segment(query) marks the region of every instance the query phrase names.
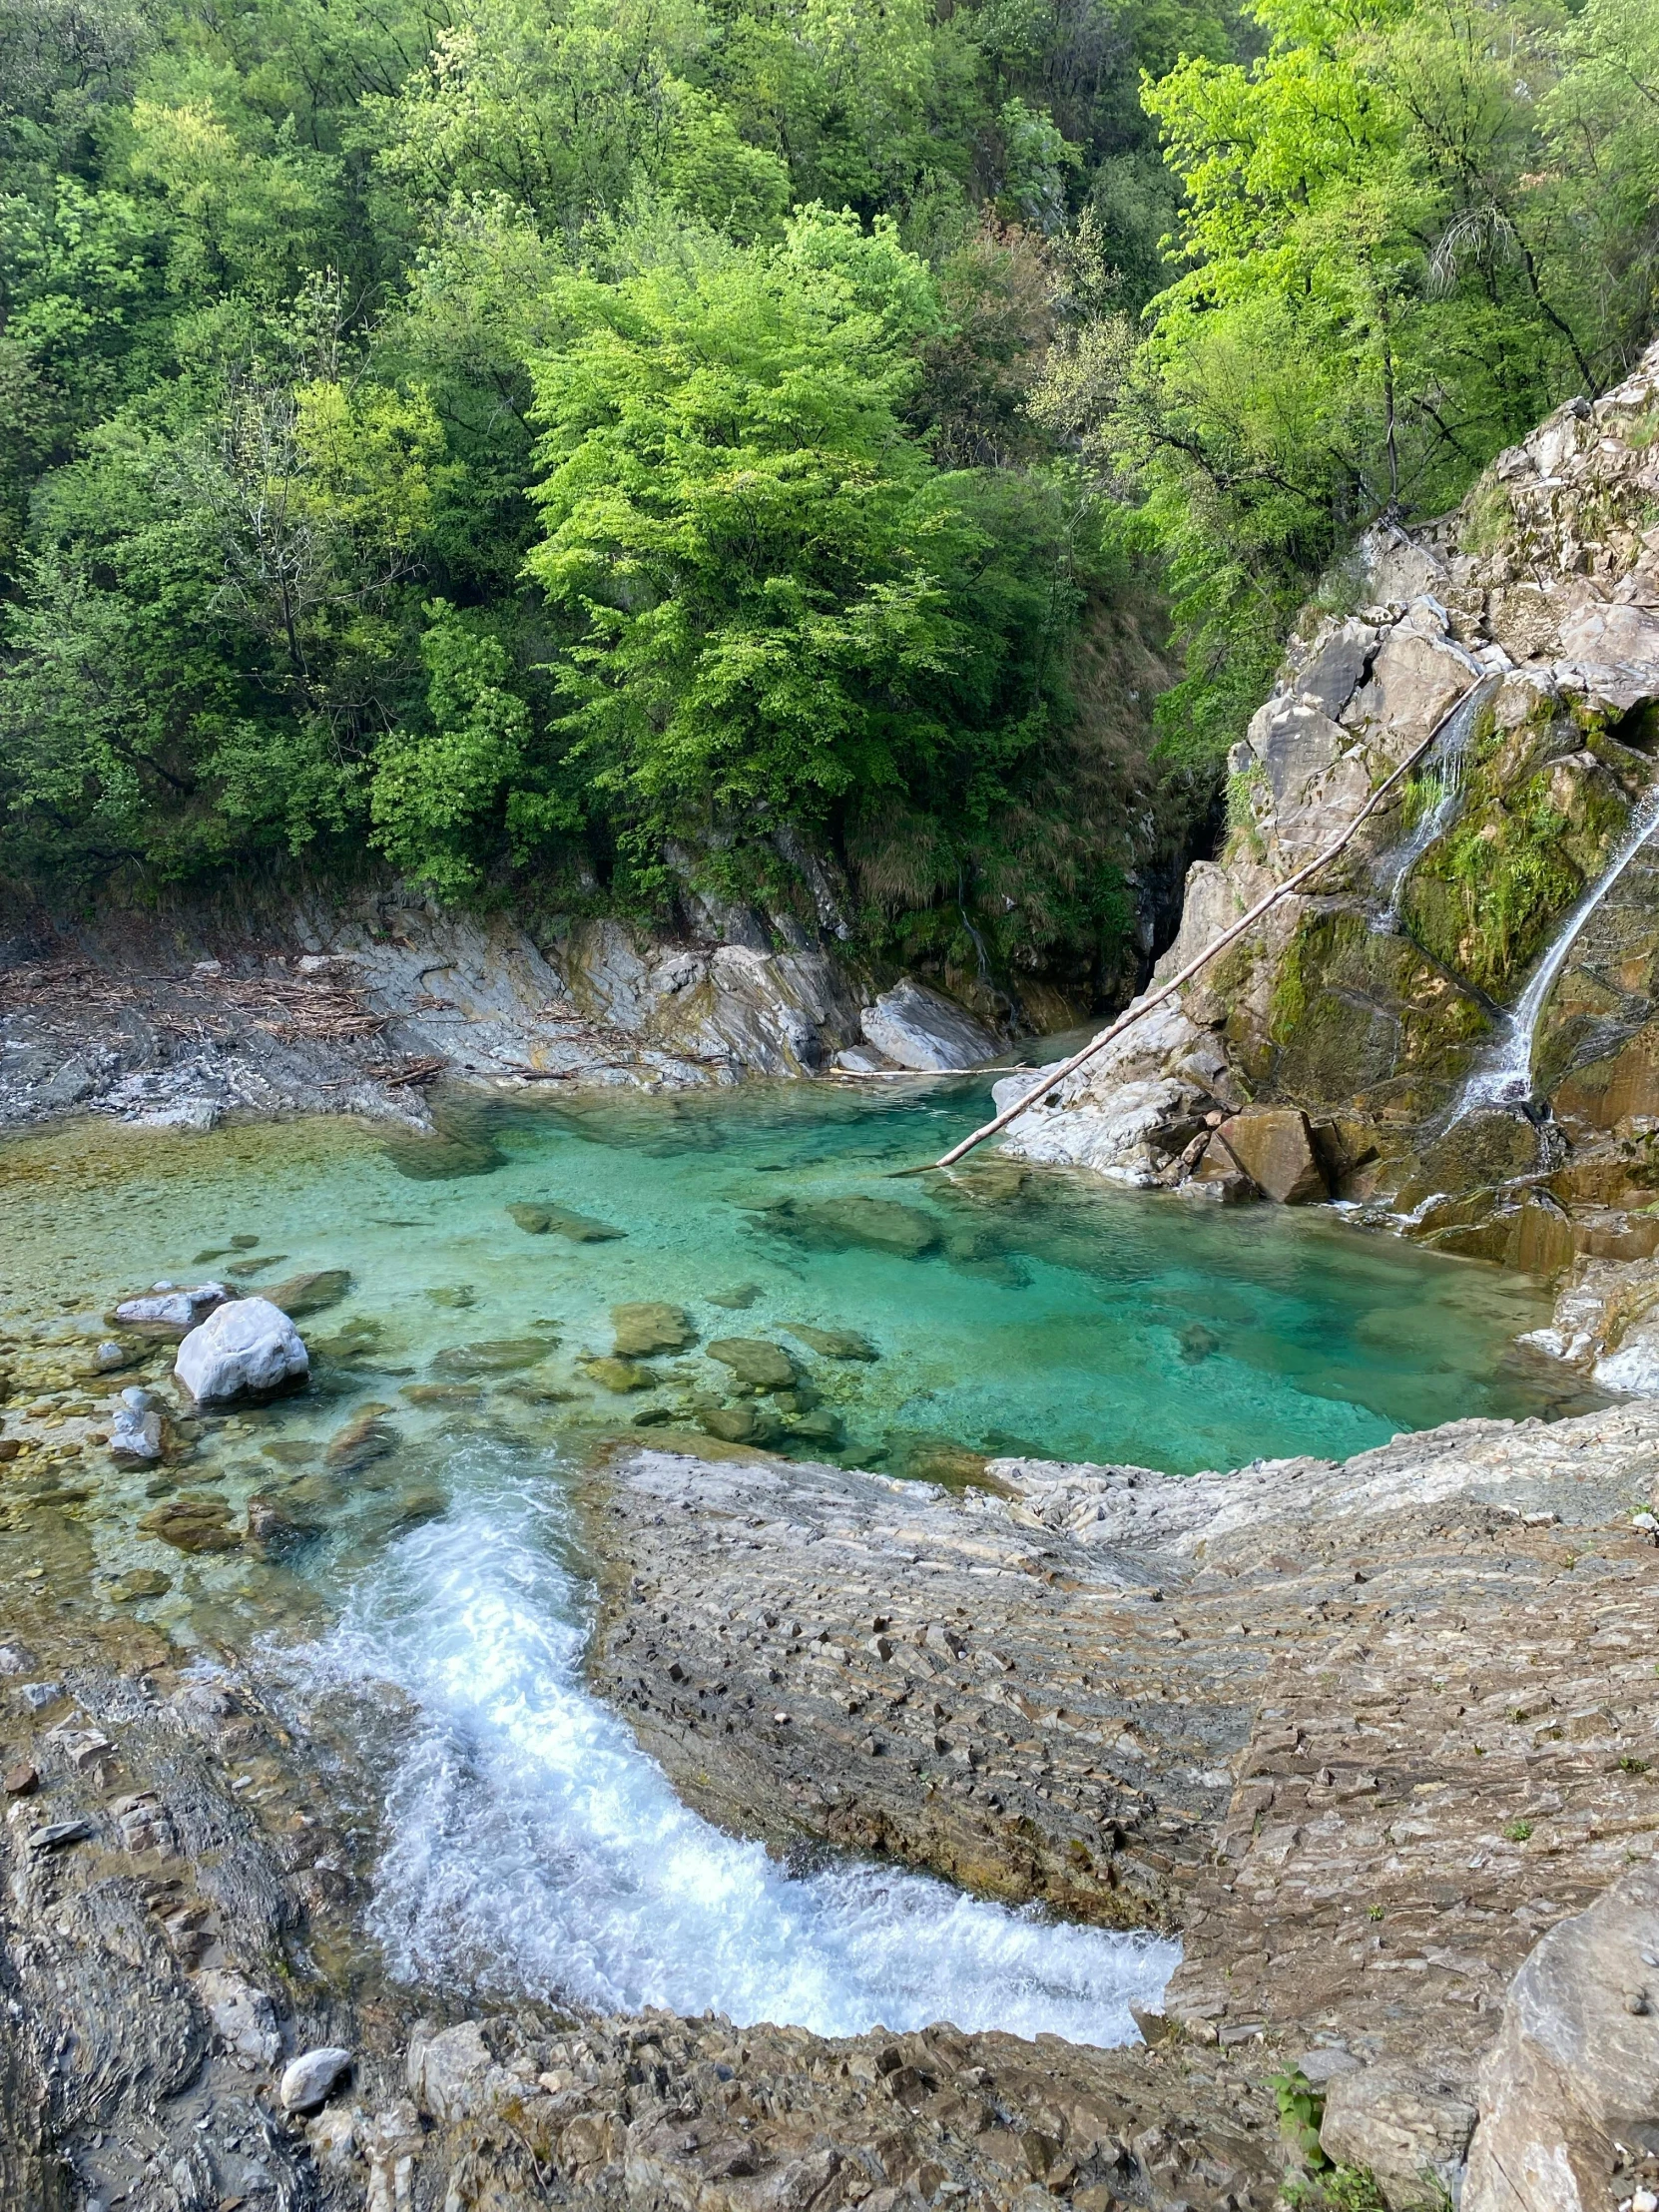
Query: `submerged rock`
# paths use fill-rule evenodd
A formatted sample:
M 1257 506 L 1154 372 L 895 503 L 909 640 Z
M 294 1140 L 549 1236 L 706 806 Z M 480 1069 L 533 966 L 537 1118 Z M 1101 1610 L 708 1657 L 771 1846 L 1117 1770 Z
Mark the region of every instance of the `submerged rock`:
M 265 1395 L 291 1386 L 307 1378 L 310 1367 L 304 1345 L 289 1318 L 266 1298 L 251 1298 L 219 1307 L 181 1343 L 173 1372 L 198 1404 L 217 1404 L 248 1395 Z
M 362 1407 L 331 1439 L 324 1454 L 326 1464 L 338 1472 L 354 1472 L 395 1450 L 401 1440 L 398 1431 L 383 1417 L 391 1409 L 386 1404 L 374 1402 Z
M 108 1586 L 108 1594 L 116 1603 L 130 1603 L 165 1595 L 172 1587 L 172 1578 L 158 1569 L 140 1568 L 130 1570 Z
M 580 1361 L 584 1372 L 602 1387 L 616 1394 L 623 1394 L 655 1386 L 659 1379 L 650 1369 L 624 1358 L 592 1357 Z
M 855 1195 L 806 1204 L 788 1200 L 767 1212 L 768 1223 L 801 1242 L 829 1249 L 867 1248 L 907 1258 L 919 1258 L 934 1250 L 942 1240 L 942 1225 L 918 1209 L 890 1200 Z
M 820 1328 L 806 1325 L 789 1325 L 788 1332 L 821 1356 L 842 1362 L 874 1362 L 881 1356 L 866 1336 L 852 1330 Z
M 773 1441 L 781 1433 L 782 1423 L 770 1407 L 754 1404 L 714 1408 L 701 1414 L 699 1424 L 709 1435 L 728 1442 L 760 1445 Z
M 997 1053 L 999 1043 L 993 1034 L 961 1004 L 930 988 L 906 977 L 861 1011 L 860 1019 L 864 1042 L 897 1067 L 918 1071 L 957 1071 L 977 1066 Z
M 710 1341 L 706 1349 L 709 1356 L 729 1369 L 740 1386 L 753 1391 L 771 1391 L 793 1388 L 798 1379 L 793 1360 L 784 1348 L 766 1341 L 737 1338 Z
M 694 1343 L 697 1333 L 682 1307 L 663 1302 L 623 1303 L 611 1308 L 615 1353 L 621 1360 L 682 1351 Z
M 230 1522 L 229 1509 L 223 1500 L 193 1492 L 164 1500 L 139 1520 L 139 1531 L 189 1554 L 235 1550 L 242 1539 Z
M 434 1378 L 446 1381 L 470 1381 L 491 1376 L 510 1374 L 534 1365 L 556 1347 L 558 1338 L 549 1335 L 535 1338 L 490 1340 L 449 1348 L 437 1354 L 430 1363 L 430 1372 Z
M 519 1227 L 530 1234 L 541 1235 L 553 1233 L 575 1243 L 592 1243 L 622 1239 L 626 1233 L 614 1226 L 558 1206 L 526 1203 L 515 1203 L 506 1210 Z
M 301 1273 L 266 1290 L 262 1295 L 294 1321 L 326 1309 L 338 1303 L 350 1293 L 352 1281 L 349 1271 L 342 1267 Z
M 725 1310 L 741 1311 L 753 1307 L 763 1295 L 762 1287 L 754 1282 L 707 1294 L 709 1303 Z

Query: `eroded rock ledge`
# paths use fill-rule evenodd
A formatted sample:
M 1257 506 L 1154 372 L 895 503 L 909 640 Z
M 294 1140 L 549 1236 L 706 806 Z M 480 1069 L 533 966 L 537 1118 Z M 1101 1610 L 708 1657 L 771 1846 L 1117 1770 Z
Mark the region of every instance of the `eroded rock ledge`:
M 539 2003 L 480 2006 L 388 1981 L 362 1920 L 376 1849 L 378 1758 L 396 1754 L 397 1701 L 288 1703 L 279 1684 L 227 1655 L 187 1666 L 155 1631 L 73 1617 L 35 1584 L 8 1593 L 0 1689 L 7 1809 L 0 1831 L 0 2200 L 25 2212 L 122 2204 L 148 2212 L 585 2208 L 979 2207 L 1268 2207 L 1287 2166 L 1269 2077 L 1298 2062 L 1325 2091 L 1326 2151 L 1377 2173 L 1396 2206 L 1465 2171 L 1464 2212 L 1621 2204 L 1659 2177 L 1658 1554 L 1645 1519 L 1659 1478 L 1659 1408 L 1635 1405 L 1556 1425 L 1464 1422 L 1337 1464 L 1303 1459 L 1180 1481 L 1143 1470 L 999 1462 L 1000 1490 L 956 1493 L 838 1470 L 630 1450 L 588 1485 L 589 1525 L 604 1600 L 592 1670 L 687 1793 L 732 1826 L 798 1852 L 844 1841 L 1096 1919 L 1178 1926 L 1186 1949 L 1151 2049 L 1107 2052 L 942 2029 L 835 2039 L 709 2018 L 585 2018 Z M 350 2050 L 352 2074 L 313 2116 L 284 2109 L 278 2085 L 294 2054 L 321 2043 Z
M 1036 1898 L 1088 1919 L 1179 1927 L 1187 1953 L 1167 1999 L 1187 2038 L 1296 2057 L 1333 2083 L 1331 2128 L 1342 2155 L 1413 2186 L 1419 2168 L 1460 2165 L 1508 1983 L 1542 1934 L 1588 1907 L 1659 1840 L 1659 1559 L 1647 1517 L 1659 1482 L 1659 1407 L 1634 1405 L 1555 1425 L 1469 1421 L 1397 1441 L 1344 1464 L 1298 1459 L 1187 1481 L 1140 1469 L 992 1462 L 1007 1495 L 945 1492 L 841 1471 L 632 1453 L 619 1465 L 595 1541 L 613 1561 L 592 1670 L 687 1796 L 725 1824 L 772 1839 L 884 1851 L 1005 1899 Z

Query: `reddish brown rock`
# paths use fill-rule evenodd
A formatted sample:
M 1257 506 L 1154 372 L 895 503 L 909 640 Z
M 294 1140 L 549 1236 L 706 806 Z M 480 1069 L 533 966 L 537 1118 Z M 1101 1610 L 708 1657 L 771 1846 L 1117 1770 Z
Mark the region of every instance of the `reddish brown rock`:
M 1329 1192 L 1306 1115 L 1294 1107 L 1251 1108 L 1224 1123 L 1218 1134 L 1221 1143 L 1252 1182 L 1270 1198 L 1285 1205 L 1317 1203 L 1328 1199 Z

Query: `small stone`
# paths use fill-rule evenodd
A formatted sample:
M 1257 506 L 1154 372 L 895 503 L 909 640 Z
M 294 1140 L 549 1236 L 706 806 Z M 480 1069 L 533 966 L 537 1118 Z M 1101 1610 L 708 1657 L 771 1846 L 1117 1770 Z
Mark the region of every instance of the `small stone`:
M 753 1282 L 709 1293 L 707 1302 L 726 1310 L 746 1310 L 754 1306 L 763 1295 L 761 1286 Z
M 278 2094 L 283 2108 L 291 2112 L 307 2114 L 318 2110 L 349 2074 L 353 2063 L 351 2051 L 338 2046 L 319 2046 L 303 2052 L 291 2061 L 281 2075 Z
M 39 1712 L 63 1697 L 64 1689 L 62 1682 L 38 1681 L 19 1685 L 17 1695 L 29 1710 Z
M 0 1776 L 0 1788 L 6 1796 L 21 1797 L 33 1794 L 38 1787 L 39 1777 L 35 1767 L 26 1760 L 9 1766 Z

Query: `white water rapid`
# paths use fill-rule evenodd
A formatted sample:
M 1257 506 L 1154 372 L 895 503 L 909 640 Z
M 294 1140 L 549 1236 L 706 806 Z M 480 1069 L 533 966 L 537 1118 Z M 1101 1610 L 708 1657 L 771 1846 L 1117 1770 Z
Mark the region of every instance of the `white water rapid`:
M 1491 1058 L 1468 1079 L 1452 1119 L 1453 1124 L 1481 1105 L 1523 1105 L 1532 1097 L 1532 1063 L 1535 1032 L 1552 988 L 1574 944 L 1588 920 L 1659 827 L 1659 787 L 1657 783 L 1634 810 L 1625 835 L 1602 874 L 1571 909 L 1507 1017 L 1505 1029 Z
M 301 1688 L 397 1686 L 418 1708 L 413 1740 L 392 1783 L 370 1924 L 398 1977 L 501 1994 L 561 1995 L 606 2011 L 715 2009 L 742 2025 L 765 2019 L 835 2035 L 940 2021 L 1107 2046 L 1135 2039 L 1130 2000 L 1156 2008 L 1180 1950 L 1168 1940 L 1089 1930 L 973 1901 L 926 1877 L 854 1863 L 792 1878 L 756 1844 L 733 1841 L 685 1808 L 624 1725 L 583 1690 L 586 1594 L 558 1558 L 565 1511 L 555 1480 L 478 1444 L 452 1464 L 455 1501 L 447 1515 L 401 1537 L 355 1592 L 336 1631 L 301 1659 Z
M 1373 931 L 1391 933 L 1397 929 L 1404 886 L 1414 864 L 1451 823 L 1461 799 L 1469 740 L 1481 709 L 1501 686 L 1501 678 L 1493 677 L 1476 684 L 1448 717 L 1421 771 L 1434 782 L 1438 796 L 1425 808 L 1409 835 L 1380 860 L 1377 872 L 1385 886 L 1384 905 L 1372 922 Z

